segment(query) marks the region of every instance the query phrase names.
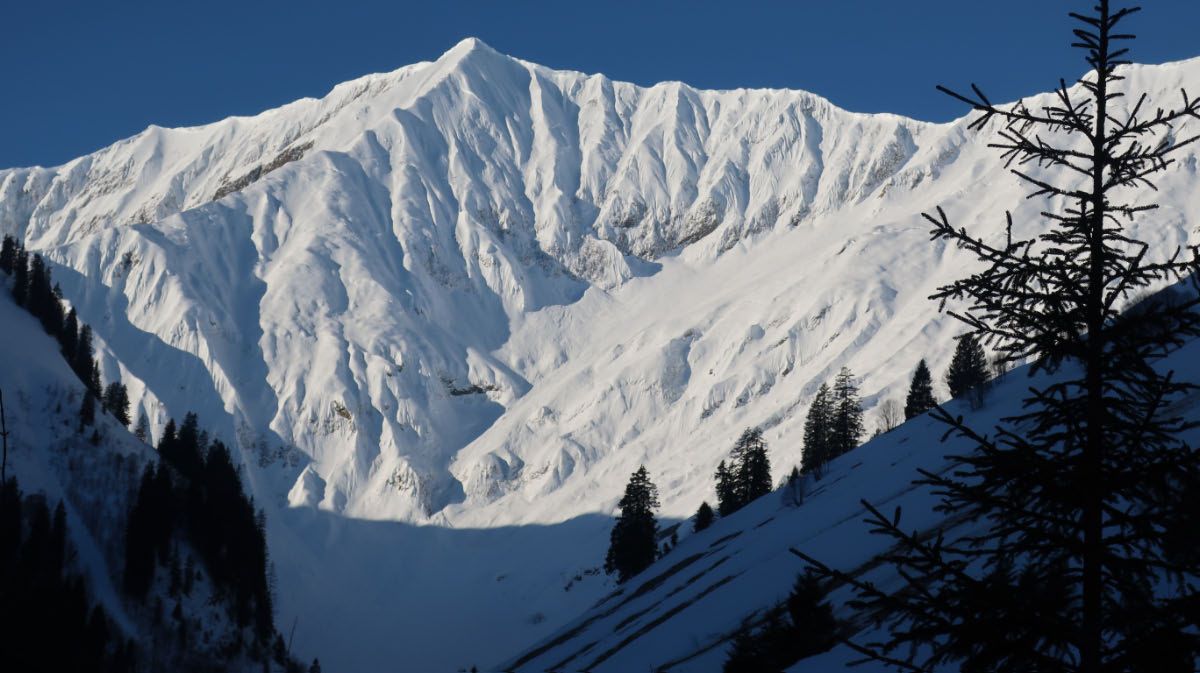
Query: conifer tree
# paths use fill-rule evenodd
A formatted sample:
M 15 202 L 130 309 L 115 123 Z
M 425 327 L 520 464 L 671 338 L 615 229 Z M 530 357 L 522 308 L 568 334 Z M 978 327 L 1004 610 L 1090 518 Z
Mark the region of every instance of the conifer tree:
M 63 319 L 61 301 L 54 295 L 50 271 L 41 255 L 35 253 L 32 257 L 28 274 L 27 308 L 31 314 L 39 319 L 47 333 L 57 337 L 62 333 Z
M 808 657 L 832 648 L 837 639 L 838 624 L 834 616 L 832 605 L 828 602 L 825 589 L 822 585 L 819 573 L 815 572 L 810 569 L 798 576 L 786 603 L 786 607 L 796 636 L 793 643 L 794 653 L 797 658 Z
M 902 528 L 899 510 L 890 517 L 866 502 L 873 530 L 893 543 L 882 558 L 900 579 L 897 587 L 883 587 L 826 566 L 796 550 L 825 573 L 856 588 L 861 620 L 874 624 L 878 640 L 850 645 L 866 656 L 903 670 L 1056 671 L 1083 673 L 1195 670 L 1200 644 L 1196 626 L 1200 557 L 1195 551 L 1195 508 L 1200 490 L 1200 454 L 1182 436 L 1195 425 L 1179 418 L 1171 407 L 1197 387 L 1156 366 L 1164 356 L 1200 335 L 1199 251 L 1157 253 L 1128 224 L 1154 207 L 1145 198 L 1153 176 L 1169 167 L 1174 152 L 1198 139 L 1183 123 L 1200 120 L 1200 101 L 1183 94 L 1177 108 L 1158 108 L 1140 91 L 1118 92 L 1130 36 L 1118 27 L 1136 8 L 1111 9 L 1109 0 L 1098 0 L 1092 14 L 1078 15 L 1074 46 L 1085 50 L 1090 70 L 1073 89 L 1063 83 L 1053 97 L 1037 106 L 992 104 L 977 86 L 969 97 L 947 91 L 979 112 L 970 129 L 1000 129 L 994 143 L 1010 166 L 1039 166 L 1040 172 L 1014 171 L 1038 197 L 1048 197 L 1045 228 L 1024 239 L 1009 228 L 1004 241 L 972 236 L 939 209 L 929 216 L 934 238 L 954 243 L 983 261 L 982 270 L 939 289 L 933 298 L 961 307 L 953 314 L 1008 363 L 1032 362 L 1031 371 L 1055 374 L 1033 384 L 1020 413 L 985 433 L 938 409 L 932 416 L 974 447 L 970 453 L 950 456 L 948 468 L 921 478 L 940 497 L 939 512 L 953 516 L 957 527 L 918 533 Z M 1185 281 L 1120 313 L 1135 292 L 1171 281 Z
M 123 581 L 125 591 L 136 598 L 144 598 L 153 579 L 155 564 L 155 533 L 153 520 L 156 515 L 154 508 L 161 503 L 155 503 L 155 469 L 148 465 L 143 472 L 136 500 L 127 520 L 125 535 L 125 563 Z
M 103 389 L 102 380 L 98 361 L 93 361 L 91 365 L 90 375 L 86 383 L 98 399 L 102 398 Z
M 759 428 L 749 428 L 744 431 L 735 444 L 732 454 L 731 462 L 736 484 L 736 497 L 739 508 L 768 493 L 772 490 L 769 459 L 767 455 L 767 445 Z
M 831 390 L 827 384 L 823 383 L 818 390 L 806 418 L 803 437 L 804 449 L 801 472 L 805 474 L 813 474 L 817 480 L 823 476 L 825 465 L 833 458 L 832 443 L 832 428 L 835 408 Z
M 16 241 L 12 236 L 6 234 L 3 238 L 2 244 L 0 244 L 0 271 L 10 275 L 13 273 L 16 257 L 17 246 Z
M 952 361 L 946 376 L 946 381 L 952 397 L 969 399 L 973 406 L 978 407 L 982 402 L 982 394 L 989 379 L 989 365 L 987 357 L 977 339 L 972 334 L 966 334 L 958 339 Z
M 79 414 L 80 428 L 93 425 L 95 421 L 95 410 L 96 398 L 89 387 L 84 393 Z
M 80 328 L 77 348 L 73 362 L 73 369 L 81 381 L 90 387 L 94 368 L 94 350 L 91 327 L 84 323 Z
M 937 403 L 932 390 L 932 377 L 925 360 L 921 358 L 913 375 L 907 397 L 904 411 L 906 421 L 918 416 L 936 407 Z
M 104 408 L 116 419 L 124 426 L 128 426 L 130 422 L 128 393 L 124 384 L 117 382 L 112 382 L 107 387 L 104 394 L 103 403 Z
M 144 410 L 139 414 L 139 418 L 134 433 L 136 438 L 145 443 L 150 443 L 151 439 L 150 434 L 149 422 Z
M 654 512 L 659 505 L 657 488 L 650 480 L 647 470 L 642 466 L 632 474 L 623 496 L 618 505 L 621 513 L 612 530 L 609 549 L 605 561 L 605 571 L 609 574 L 616 574 L 619 582 L 624 582 L 650 565 L 656 560 L 658 553 L 657 539 L 658 527 Z
M 716 488 L 718 503 L 718 512 L 722 517 L 730 515 L 739 508 L 740 504 L 737 491 L 737 481 L 734 472 L 729 469 L 723 459 L 719 464 L 715 473 Z
M 856 379 L 847 367 L 843 367 L 837 376 L 832 390 L 833 404 L 833 413 L 830 432 L 830 441 L 831 459 L 844 454 L 858 446 L 864 430 L 863 421 L 863 413 Z
M 63 327 L 60 338 L 60 343 L 63 356 L 66 361 L 73 366 L 75 361 L 79 343 L 79 327 L 77 315 L 75 309 L 71 308 L 67 313 L 64 319 Z
M 804 479 L 798 467 L 794 467 L 785 480 L 783 491 L 783 502 L 786 506 L 795 507 L 803 504 L 805 496 L 805 484 Z
M 19 306 L 25 306 L 27 301 L 29 280 L 28 267 L 28 256 L 23 246 L 18 246 L 14 262 L 14 268 L 13 275 L 14 279 L 12 292 L 14 300 Z
M 714 520 L 714 513 L 712 509 L 706 501 L 703 501 L 693 517 L 693 532 L 699 532 L 711 526 Z

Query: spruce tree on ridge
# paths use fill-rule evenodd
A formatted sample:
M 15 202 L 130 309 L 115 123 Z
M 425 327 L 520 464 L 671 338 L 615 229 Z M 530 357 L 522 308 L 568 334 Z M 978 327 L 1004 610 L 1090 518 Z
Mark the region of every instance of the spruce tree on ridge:
M 812 474 L 818 481 L 823 475 L 825 465 L 833 458 L 832 441 L 832 426 L 835 409 L 831 389 L 823 382 L 816 394 L 806 417 L 803 439 L 804 447 L 801 469 L 802 474 Z
M 985 353 L 976 338 L 968 333 L 958 339 L 952 361 L 946 376 L 946 381 L 952 397 L 968 399 L 974 407 L 980 406 L 985 387 L 989 379 L 989 364 Z
M 605 561 L 605 571 L 609 574 L 616 574 L 619 582 L 623 583 L 650 565 L 657 559 L 659 550 L 657 543 L 658 525 L 654 512 L 660 505 L 656 486 L 652 483 L 645 467 L 641 466 L 631 476 L 622 498 L 618 503 L 621 513 L 614 525 L 610 538 L 610 544 Z
M 864 432 L 862 405 L 858 395 L 858 383 L 848 367 L 843 367 L 837 376 L 833 388 L 833 414 L 830 433 L 830 459 L 844 454 L 857 447 Z
M 907 397 L 904 411 L 906 421 L 918 416 L 936 407 L 937 402 L 932 389 L 932 377 L 925 360 L 921 358 L 913 375 Z

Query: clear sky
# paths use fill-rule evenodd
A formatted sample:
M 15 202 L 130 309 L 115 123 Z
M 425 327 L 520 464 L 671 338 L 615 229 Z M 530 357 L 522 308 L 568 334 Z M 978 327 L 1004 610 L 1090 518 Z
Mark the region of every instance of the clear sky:
M 641 84 L 677 79 L 702 88 L 768 87 L 805 89 L 854 111 L 889 111 L 936 122 L 960 115 L 963 108 L 932 89 L 939 82 L 962 88 L 977 80 L 994 99 L 1005 100 L 1052 88 L 1059 77 L 1076 78 L 1085 66 L 1069 46 L 1068 10 L 1086 9 L 1092 2 L 1059 0 L 774 0 L 639 0 L 466 1 L 230 0 L 4 0 L 0 14 L 0 167 L 57 164 L 136 133 L 149 125 L 188 126 L 261 111 L 306 96 L 319 97 L 340 81 L 436 57 L 466 36 L 477 36 L 501 52 L 557 68 L 596 72 Z M 1134 60 L 1153 63 L 1200 56 L 1200 0 L 1143 0 L 1147 8 L 1128 22 L 1141 39 L 1134 43 Z

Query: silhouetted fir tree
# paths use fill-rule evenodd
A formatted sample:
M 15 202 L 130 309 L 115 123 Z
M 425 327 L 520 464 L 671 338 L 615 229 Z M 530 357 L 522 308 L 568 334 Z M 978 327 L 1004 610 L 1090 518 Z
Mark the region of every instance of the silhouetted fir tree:
M 200 473 L 202 452 L 208 448 L 201 444 L 201 439 L 197 416 L 189 412 L 185 417 L 176 434 L 175 441 L 171 446 L 169 451 L 163 451 L 163 457 L 185 476 L 190 479 L 195 477 Z
M 907 397 L 904 411 L 906 421 L 918 416 L 936 407 L 937 402 L 932 389 L 932 377 L 925 360 L 921 358 L 913 375 Z
M 772 490 L 769 459 L 767 455 L 767 446 L 760 429 L 755 428 L 747 428 L 735 443 L 731 459 L 732 468 L 735 478 L 735 495 L 738 509 Z
M 38 318 L 47 333 L 57 338 L 61 337 L 63 326 L 63 312 L 61 300 L 55 293 L 51 278 L 51 273 L 40 254 L 34 254 L 30 262 L 28 295 L 26 307 L 32 315 Z
M 718 502 L 718 512 L 722 517 L 727 516 L 737 510 L 739 506 L 736 477 L 733 471 L 729 469 L 724 460 L 719 463 L 714 476 Z
M 75 309 L 71 308 L 67 313 L 64 319 L 63 327 L 60 338 L 61 351 L 65 360 L 72 365 L 76 361 L 76 357 L 79 344 L 79 327 L 78 318 Z
M 967 334 L 958 339 L 952 361 L 946 376 L 946 381 L 952 397 L 968 399 L 977 408 L 982 402 L 982 395 L 989 380 L 989 363 L 982 347 L 973 335 Z
M 818 573 L 809 570 L 799 575 L 785 604 L 794 630 L 793 653 L 797 659 L 814 655 L 831 649 L 838 640 L 838 624 L 834 616 L 832 606 L 827 600 L 827 595 Z
M 833 458 L 832 441 L 832 430 L 835 407 L 832 392 L 827 384 L 822 383 L 816 394 L 807 414 L 803 434 L 804 450 L 801 468 L 802 474 L 813 474 L 817 480 L 823 476 L 825 465 Z
M 321 667 L 318 659 L 314 658 L 308 670 L 308 673 L 321 673 Z
M 10 235 L 5 235 L 0 246 L 0 271 L 10 275 L 13 273 L 16 257 L 17 247 L 16 240 Z
M 832 391 L 833 413 L 830 426 L 830 444 L 831 458 L 842 455 L 857 447 L 864 431 L 863 420 L 863 412 L 858 394 L 858 388 L 856 379 L 848 368 L 843 367 L 837 376 Z
M 772 666 L 762 638 L 749 627 L 745 627 L 735 634 L 731 643 L 730 649 L 722 669 L 723 673 L 775 673 L 782 668 Z
M 147 466 L 143 472 L 137 495 L 126 521 L 125 538 L 125 564 L 123 578 L 124 591 L 137 598 L 144 598 L 153 580 L 155 569 L 155 539 L 157 532 L 155 528 L 156 508 L 160 503 L 156 503 L 155 474 L 154 466 Z
M 143 410 L 139 415 L 139 418 L 134 431 L 134 434 L 136 438 L 145 443 L 151 443 L 151 437 L 148 418 Z
M 707 529 L 713 523 L 715 516 L 713 510 L 706 501 L 701 503 L 693 518 L 693 531 L 698 532 Z
M 1182 132 L 1182 121 L 1200 119 L 1200 102 L 1183 94 L 1180 108 L 1155 108 L 1144 94 L 1116 92 L 1126 51 L 1117 25 L 1136 9 L 1111 9 L 1108 0 L 1099 0 L 1092 15 L 1076 15 L 1075 46 L 1085 49 L 1090 70 L 1074 92 L 1064 84 L 1036 109 L 1021 103 L 995 107 L 976 86 L 971 97 L 950 93 L 980 112 L 970 129 L 999 128 L 997 146 L 1010 166 L 1037 165 L 1039 172 L 1015 171 L 1038 196 L 1048 197 L 1047 226 L 1030 239 L 1013 236 L 1011 216 L 1005 241 L 978 238 L 952 226 L 943 211 L 928 216 L 935 238 L 955 244 L 985 262 L 980 271 L 940 289 L 932 298 L 965 306 L 954 315 L 1007 363 L 1032 362 L 1031 371 L 1058 374 L 1033 383 L 1021 412 L 984 435 L 939 409 L 932 416 L 975 447 L 970 453 L 950 457 L 947 470 L 921 473 L 940 501 L 938 511 L 954 519 L 926 535 L 902 529 L 899 510 L 889 517 L 867 503 L 873 530 L 893 543 L 882 558 L 899 579 L 899 587 L 881 587 L 806 558 L 826 573 L 855 587 L 860 618 L 875 625 L 878 641 L 849 644 L 864 655 L 903 670 L 1046 671 L 1082 673 L 1195 670 L 1200 651 L 1199 553 L 1179 551 L 1195 540 L 1195 495 L 1200 489 L 1200 453 L 1183 438 L 1196 425 L 1178 418 L 1173 406 L 1197 388 L 1156 367 L 1167 354 L 1200 335 L 1199 251 L 1156 258 L 1128 223 L 1155 206 L 1145 201 L 1151 177 L 1169 166 L 1173 152 L 1198 138 Z M 1117 311 L 1142 289 L 1184 279 L 1191 281 L 1131 306 L 1124 315 Z
M 107 387 L 104 394 L 103 405 L 108 412 L 126 428 L 130 422 L 129 409 L 129 400 L 126 387 L 121 382 L 112 382 Z
M 78 342 L 75 357 L 71 363 L 74 371 L 82 382 L 90 387 L 94 365 L 94 350 L 92 334 L 92 328 L 84 323 L 80 328 Z
M 98 399 L 102 397 L 103 391 L 102 378 L 100 372 L 98 361 L 92 361 L 91 373 L 86 383 L 93 393 Z
M 789 621 L 786 606 L 775 606 L 768 610 L 760 624 L 754 628 L 747 626 L 735 634 L 729 654 L 723 667 L 723 673 L 781 673 L 803 658 L 828 650 L 835 642 L 831 609 L 828 623 L 811 622 L 799 624 Z M 799 613 L 806 618 L 812 619 L 818 612 L 814 607 Z
M 95 412 L 96 398 L 89 387 L 84 392 L 79 413 L 79 420 L 80 428 L 93 425 L 95 421 Z
M 794 507 L 802 505 L 805 497 L 805 486 L 804 478 L 798 467 L 794 466 L 784 481 L 783 486 L 783 502 L 785 506 Z
M 632 474 L 619 505 L 621 513 L 613 527 L 605 563 L 605 571 L 609 574 L 616 574 L 619 582 L 624 582 L 650 565 L 655 561 L 658 553 L 657 540 L 658 525 L 654 512 L 659 506 L 657 487 L 650 481 L 647 470 L 642 466 Z
M 27 302 L 29 285 L 28 262 L 28 256 L 23 246 L 18 246 L 14 262 L 13 279 L 14 277 L 12 293 L 14 300 L 19 306 L 25 306 Z

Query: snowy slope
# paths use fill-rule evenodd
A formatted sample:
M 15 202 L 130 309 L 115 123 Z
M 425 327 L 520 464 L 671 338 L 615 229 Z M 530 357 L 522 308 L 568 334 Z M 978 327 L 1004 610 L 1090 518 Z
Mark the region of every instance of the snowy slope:
M 135 636 L 135 622 L 127 613 L 114 578 L 120 578 L 125 514 L 136 489 L 144 463 L 154 455 L 106 414 L 97 413 L 97 426 L 105 437 L 104 447 L 94 447 L 76 427 L 84 387 L 63 359 L 57 343 L 45 333 L 39 321 L 13 302 L 8 287 L 8 277 L 0 272 L 0 390 L 4 395 L 4 408 L 9 433 L 7 475 L 17 478 L 19 487 L 26 494 L 44 493 L 51 508 L 62 500 L 67 516 L 67 526 L 79 570 L 87 579 L 89 592 L 120 628 Z
M 242 451 L 258 500 L 267 507 L 281 590 L 281 625 L 297 620 L 297 638 L 341 670 L 365 670 L 402 658 L 430 671 L 495 660 L 524 640 L 542 636 L 608 590 L 594 575 L 562 588 L 601 559 L 610 514 L 629 474 L 644 461 L 663 492 L 664 516 L 682 519 L 711 494 L 711 472 L 744 426 L 764 426 L 779 475 L 799 459 L 799 425 L 814 389 L 845 363 L 861 374 L 868 407 L 900 395 L 917 357 L 926 356 L 937 373 L 945 370 L 955 329 L 925 298 L 937 284 L 961 275 L 967 262 L 959 251 L 929 244 L 917 213 L 939 203 L 960 223 L 999 235 L 1005 207 L 1026 227 L 1038 208 L 963 122 L 936 126 L 889 115 L 852 114 L 808 93 L 772 90 L 699 91 L 674 82 L 643 89 L 595 75 L 555 71 L 499 54 L 468 39 L 438 59 L 340 85 L 324 98 L 192 129 L 156 128 L 55 169 L 0 169 L 0 231 L 17 233 L 56 263 L 55 279 L 97 334 L 106 374 L 118 371 L 156 426 L 191 408 Z M 1163 207 L 1140 233 L 1166 249 L 1186 239 L 1200 210 L 1194 148 L 1160 185 Z M 1200 77 L 1200 60 L 1131 68 L 1129 82 L 1170 102 L 1177 87 Z M 469 646 L 441 647 L 452 625 Z
M 905 530 L 928 530 L 942 523 L 944 516 L 933 511 L 937 501 L 928 487 L 913 487 L 919 468 L 937 473 L 946 470 L 945 454 L 970 452 L 974 444 L 957 437 L 942 442 L 947 426 L 921 415 L 832 462 L 825 479 L 805 481 L 805 500 L 798 506 L 785 498 L 782 490 L 771 493 L 703 531 L 684 538 L 669 554 L 543 641 L 522 649 L 496 668 L 508 671 L 587 671 L 596 673 L 646 670 L 675 673 L 720 671 L 734 634 L 745 624 L 757 624 L 768 608 L 785 600 L 806 564 L 789 550 L 794 548 L 883 588 L 895 587 L 900 578 L 886 566 L 878 566 L 876 556 L 888 549 L 889 538 L 868 534 L 867 511 L 859 502 L 864 496 L 885 514 L 901 507 Z M 1025 367 L 1006 375 L 995 384 L 983 408 L 973 412 L 965 402 L 949 402 L 945 408 L 953 415 L 961 415 L 979 432 L 989 431 L 1001 418 L 1018 414 L 1030 385 L 1044 386 L 1045 378 L 1032 382 Z M 1173 370 L 1181 380 L 1200 382 L 1200 341 L 1193 341 L 1161 362 L 1161 370 Z M 841 645 L 828 652 L 799 662 L 790 671 L 803 672 L 839 670 L 862 656 Z M 1186 418 L 1200 417 L 1200 395 L 1191 395 L 1172 410 Z M 853 593 L 842 587 L 829 596 L 841 618 L 851 617 L 841 606 Z M 872 663 L 853 669 L 866 672 L 893 670 Z M 1200 429 L 1193 429 L 1185 439 L 1200 442 Z

